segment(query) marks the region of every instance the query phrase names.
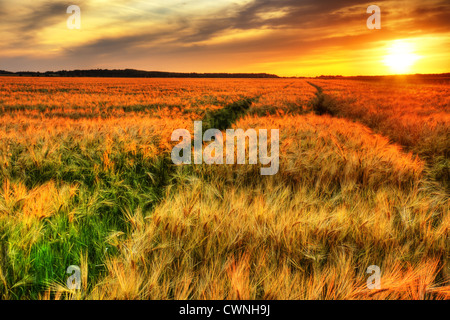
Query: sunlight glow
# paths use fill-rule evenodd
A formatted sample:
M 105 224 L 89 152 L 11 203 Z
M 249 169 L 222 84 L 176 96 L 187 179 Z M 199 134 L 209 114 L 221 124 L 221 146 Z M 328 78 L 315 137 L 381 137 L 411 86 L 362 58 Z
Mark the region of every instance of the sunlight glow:
M 392 43 L 388 49 L 388 54 L 385 56 L 384 61 L 385 65 L 389 67 L 392 73 L 401 74 L 407 73 L 411 72 L 411 69 L 414 64 L 421 57 L 414 53 L 414 47 L 412 43 L 402 40 L 397 40 Z

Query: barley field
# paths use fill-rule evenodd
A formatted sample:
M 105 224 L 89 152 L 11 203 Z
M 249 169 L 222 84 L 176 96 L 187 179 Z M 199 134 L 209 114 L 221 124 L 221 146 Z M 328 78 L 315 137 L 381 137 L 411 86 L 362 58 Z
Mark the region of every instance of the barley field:
M 0 77 L 0 299 L 240 299 L 450 299 L 449 187 L 450 147 L 450 82 L 411 83 L 402 82 L 308 79 L 164 79 Z M 176 143 L 171 141 L 172 131 L 182 128 L 193 132 L 193 122 L 201 119 L 207 128 L 279 129 L 279 172 L 271 176 L 260 175 L 260 164 L 173 165 L 169 154 Z M 373 264 L 381 268 L 381 289 L 368 289 L 366 269 Z M 68 289 L 66 282 L 70 265 L 80 266 L 81 290 Z

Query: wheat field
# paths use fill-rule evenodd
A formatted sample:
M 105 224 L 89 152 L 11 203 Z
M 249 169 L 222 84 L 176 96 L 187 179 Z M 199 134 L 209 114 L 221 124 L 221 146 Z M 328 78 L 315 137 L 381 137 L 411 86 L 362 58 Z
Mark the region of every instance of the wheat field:
M 351 80 L 295 79 L 157 79 L 0 77 L 0 298 L 5 299 L 272 299 L 280 300 L 323 299 L 450 299 L 449 185 L 450 117 L 449 83 L 372 82 Z M 275 176 L 260 176 L 259 165 L 174 165 L 169 157 L 172 148 L 171 133 L 180 128 L 192 131 L 195 120 L 202 120 L 213 128 L 280 129 L 280 170 Z M 81 271 L 81 290 L 67 289 L 67 269 L 70 265 L 78 265 Z M 367 289 L 367 270 L 372 264 L 381 267 L 381 289 Z

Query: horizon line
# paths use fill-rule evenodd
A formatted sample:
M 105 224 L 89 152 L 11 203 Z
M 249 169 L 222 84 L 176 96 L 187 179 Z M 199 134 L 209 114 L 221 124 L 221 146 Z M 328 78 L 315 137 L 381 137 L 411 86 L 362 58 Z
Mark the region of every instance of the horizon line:
M 142 73 L 142 75 L 130 75 L 127 77 L 139 78 L 143 78 L 150 77 L 150 74 L 178 75 L 178 77 L 193 75 L 205 76 L 210 75 L 228 75 L 230 76 L 243 75 L 247 76 L 256 75 L 266 78 L 335 78 L 343 78 L 366 77 L 387 77 L 410 76 L 450 76 L 450 72 L 436 73 L 385 74 L 371 75 L 360 74 L 356 75 L 325 74 L 313 76 L 304 76 L 300 75 L 292 76 L 280 76 L 276 74 L 264 72 L 198 72 L 194 71 L 188 72 L 149 70 L 144 70 L 127 68 L 123 69 L 108 69 L 98 68 L 92 69 L 75 69 L 65 70 L 67 69 L 40 71 L 11 71 L 3 69 L 0 69 L 0 76 L 27 74 L 33 78 L 33 74 L 57 76 L 62 77 L 61 73 L 88 72 L 120 72 L 124 74 L 126 78 L 126 72 L 133 72 Z M 93 77 L 91 76 L 72 76 L 70 77 Z M 164 78 L 171 78 L 167 76 Z

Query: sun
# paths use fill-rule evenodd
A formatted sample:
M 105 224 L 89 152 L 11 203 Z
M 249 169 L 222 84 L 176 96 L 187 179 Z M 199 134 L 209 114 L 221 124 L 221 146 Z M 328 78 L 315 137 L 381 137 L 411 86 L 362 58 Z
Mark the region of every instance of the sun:
M 388 53 L 384 59 L 384 64 L 390 68 L 393 73 L 400 74 L 404 74 L 410 72 L 411 68 L 414 64 L 420 57 L 414 53 L 414 48 L 413 44 L 404 40 L 396 40 L 391 43 L 390 47 L 388 47 Z

